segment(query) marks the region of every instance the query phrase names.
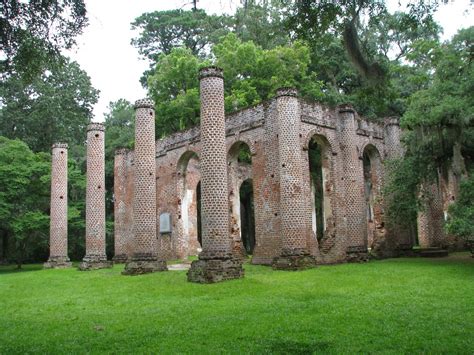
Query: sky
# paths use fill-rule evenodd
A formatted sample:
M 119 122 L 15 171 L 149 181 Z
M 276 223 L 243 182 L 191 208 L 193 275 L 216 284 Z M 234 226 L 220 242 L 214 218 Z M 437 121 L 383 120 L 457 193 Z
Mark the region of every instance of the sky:
M 94 109 L 94 121 L 101 122 L 110 102 L 123 98 L 131 102 L 146 97 L 146 92 L 139 82 L 141 75 L 149 66 L 148 61 L 141 59 L 136 48 L 130 44 L 131 39 L 138 35 L 138 31 L 132 31 L 130 24 L 135 18 L 146 12 L 176 9 L 176 8 L 191 9 L 190 0 L 85 0 L 90 24 L 77 39 L 78 45 L 71 51 L 66 54 L 79 63 L 82 69 L 86 71 L 91 78 L 92 84 L 95 88 L 100 90 L 100 98 Z M 434 16 L 444 29 L 443 39 L 450 39 L 459 29 L 474 25 L 474 20 L 465 11 L 471 5 L 471 0 L 449 0 L 449 4 L 442 6 Z M 207 13 L 233 12 L 240 0 L 198 0 L 198 7 L 205 9 Z M 394 12 L 397 8 L 398 0 L 388 0 L 389 9 Z

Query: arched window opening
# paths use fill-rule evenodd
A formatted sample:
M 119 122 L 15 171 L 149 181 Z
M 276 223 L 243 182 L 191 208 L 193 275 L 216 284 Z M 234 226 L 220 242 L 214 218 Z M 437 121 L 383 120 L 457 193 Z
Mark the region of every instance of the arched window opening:
M 252 255 L 255 245 L 255 229 L 254 206 L 254 201 L 252 180 L 247 178 L 242 184 L 240 188 L 239 194 L 240 198 L 240 211 L 241 233 L 241 238 L 247 255 Z
M 230 231 L 233 242 L 233 250 L 236 255 L 244 256 L 252 253 L 255 241 L 253 198 L 252 180 L 252 157 L 250 148 L 248 144 L 242 141 L 238 141 L 233 143 L 228 152 L 228 167 L 229 189 L 230 225 Z
M 178 183 L 178 192 L 179 204 L 178 217 L 180 225 L 182 243 L 180 245 L 181 250 L 178 254 L 183 256 L 197 255 L 200 247 L 200 215 L 198 210 L 200 201 L 200 181 L 201 177 L 200 170 L 200 160 L 196 153 L 192 151 L 186 151 L 180 158 L 177 163 Z
M 324 193 L 325 177 L 323 173 L 323 154 L 321 145 L 313 138 L 308 145 L 308 149 L 310 174 L 312 209 L 312 227 L 319 242 L 323 237 L 325 228 Z
M 197 210 L 197 238 L 200 246 L 202 247 L 202 230 L 201 211 L 201 182 L 199 181 L 196 188 L 196 196 L 197 204 L 196 202 Z
M 364 150 L 363 157 L 363 163 L 364 181 L 364 185 L 365 197 L 367 209 L 367 218 L 369 222 L 373 222 L 374 216 L 374 198 L 373 187 L 372 170 L 370 158 L 367 152 Z

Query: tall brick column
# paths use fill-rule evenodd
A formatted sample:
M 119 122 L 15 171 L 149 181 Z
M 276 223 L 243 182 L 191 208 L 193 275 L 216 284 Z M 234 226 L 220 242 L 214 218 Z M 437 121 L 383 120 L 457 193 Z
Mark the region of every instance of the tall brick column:
M 104 142 L 105 128 L 103 124 L 99 123 L 90 123 L 87 128 L 87 176 L 86 199 L 86 254 L 78 269 L 83 271 L 111 267 L 113 262 L 107 260 L 106 252 L 105 219 L 105 151 Z
M 345 236 L 347 243 L 347 247 L 346 252 L 348 261 L 360 261 L 368 259 L 367 240 L 367 225 L 366 204 L 364 192 L 364 179 L 362 162 L 359 158 L 356 148 L 356 140 L 355 111 L 351 106 L 343 105 L 339 107 L 340 127 L 339 125 L 340 144 L 344 174 L 343 179 L 345 213 L 344 211 L 345 223 Z
M 67 241 L 68 227 L 67 223 L 68 203 L 67 197 L 68 175 L 68 145 L 64 143 L 57 143 L 52 145 L 51 191 L 50 222 L 50 255 L 48 260 L 44 265 L 45 268 L 62 268 L 71 267 L 71 263 L 68 257 L 68 246 Z
M 225 138 L 224 91 L 223 73 L 221 69 L 214 67 L 208 67 L 200 70 L 201 127 L 201 196 L 202 230 L 202 251 L 199 256 L 199 260 L 193 262 L 191 268 L 188 272 L 188 282 L 210 283 L 242 277 L 243 273 L 241 260 L 233 257 L 232 248 L 232 241 L 229 230 L 229 215 L 227 166 Z
M 272 265 L 274 269 L 295 270 L 311 267 L 315 265 L 315 258 L 310 254 L 307 242 L 310 230 L 308 225 L 302 222 L 306 212 L 303 184 L 303 161 L 299 138 L 300 116 L 300 110 L 296 88 L 282 88 L 277 90 L 276 98 L 277 102 L 278 142 L 278 147 L 280 162 L 279 168 L 280 178 L 280 203 L 282 247 L 280 256 L 275 258 Z
M 135 133 L 135 157 L 133 212 L 133 250 L 131 258 L 128 261 L 123 272 L 124 275 L 134 275 L 167 270 L 166 262 L 159 258 L 156 230 L 156 169 L 155 128 L 155 114 L 153 101 L 146 99 L 136 100 L 135 107 L 136 112 Z
M 117 263 L 123 263 L 127 261 L 126 244 L 128 235 L 127 225 L 125 224 L 126 214 L 126 207 L 127 167 L 127 149 L 118 149 L 115 151 L 114 168 L 114 254 L 113 261 Z

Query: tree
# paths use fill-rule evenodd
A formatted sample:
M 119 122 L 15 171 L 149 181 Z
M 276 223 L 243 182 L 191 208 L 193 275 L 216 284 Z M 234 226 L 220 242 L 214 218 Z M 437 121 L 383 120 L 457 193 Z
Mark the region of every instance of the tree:
M 88 22 L 84 0 L 60 0 L 38 1 L 2 0 L 0 4 L 0 54 L 2 58 L 0 65 L 1 75 L 14 73 L 21 74 L 24 79 L 31 79 L 41 72 L 46 63 L 51 63 L 62 58 L 58 52 L 64 48 L 71 48 L 75 43 L 75 37 L 80 34 Z
M 11 140 L 0 136 L 0 233 L 3 239 L 8 241 L 9 257 L 15 260 L 19 268 L 25 259 L 31 255 L 38 248 L 44 248 L 47 242 L 49 219 L 46 213 L 49 204 L 47 183 L 49 171 L 48 156 L 44 153 L 33 153 L 26 144 L 18 140 Z
M 408 154 L 417 155 L 425 159 L 419 159 L 424 162 L 423 166 L 424 172 L 432 171 L 437 168 L 445 168 L 447 163 L 453 162 L 456 167 L 463 170 L 464 162 L 460 161 L 463 156 L 471 161 L 474 155 L 474 68 L 473 60 L 474 56 L 474 27 L 459 31 L 450 42 L 444 44 L 439 50 L 432 83 L 425 89 L 417 92 L 411 96 L 407 110 L 401 121 L 403 127 L 410 131 L 410 138 L 408 147 Z M 464 173 L 459 170 L 458 175 Z
M 92 118 L 92 109 L 98 98 L 98 91 L 92 87 L 90 79 L 77 63 L 66 60 L 63 65 L 54 65 L 44 71 L 30 83 L 24 81 L 21 76 L 16 74 L 9 76 L 0 89 L 0 135 L 13 139 L 17 138 L 26 142 L 33 151 L 49 151 L 51 144 L 57 141 L 66 141 L 71 145 L 83 145 L 85 128 Z
M 157 137 L 191 127 L 198 123 L 199 111 L 200 107 L 198 90 L 199 86 L 198 75 L 199 68 L 205 65 L 206 62 L 194 55 L 190 49 L 184 48 L 174 48 L 169 55 L 162 54 L 159 59 L 152 75 L 148 77 L 149 94 L 156 104 L 156 133 Z
M 183 47 L 190 49 L 193 54 L 199 56 L 205 56 L 209 51 L 211 44 L 216 43 L 218 39 L 229 31 L 229 20 L 226 16 L 208 15 L 202 10 L 185 11 L 180 9 L 175 10 L 163 11 L 157 11 L 150 13 L 145 13 L 138 17 L 132 24 L 132 29 L 136 29 L 140 30 L 140 35 L 132 40 L 132 45 L 138 48 L 140 54 L 155 62 L 160 54 L 169 55 L 174 48 Z
M 353 0 L 336 1 L 316 0 L 299 0 L 294 2 L 291 10 L 292 14 L 289 20 L 289 26 L 300 37 L 312 42 L 317 42 L 319 37 L 328 32 L 342 34 L 342 42 L 348 58 L 355 69 L 366 79 L 373 83 L 380 83 L 387 79 L 387 69 L 379 54 L 387 55 L 391 46 L 380 46 L 376 48 L 366 45 L 370 43 L 367 38 L 376 35 L 379 44 L 381 40 L 399 45 L 400 54 L 398 59 L 402 57 L 407 51 L 406 47 L 421 34 L 425 35 L 436 28 L 432 16 L 438 5 L 438 1 L 427 2 L 420 0 L 409 2 L 407 13 L 400 13 L 394 17 L 389 15 L 385 2 L 368 0 L 357 1 Z M 378 32 L 373 31 L 374 27 L 379 27 L 385 26 L 385 30 Z M 388 27 L 393 27 L 391 31 L 387 31 Z M 388 19 L 394 21 L 384 21 Z
M 12 140 L 0 136 L 0 233 L 1 243 L 5 246 L 4 257 L 17 263 L 19 268 L 25 260 L 36 261 L 45 261 L 48 256 L 50 187 L 50 174 L 51 158 L 50 154 L 42 152 L 36 153 L 32 152 L 25 143 L 18 140 Z M 73 258 L 84 253 L 84 226 L 85 175 L 77 168 L 76 162 L 70 159 L 68 165 L 68 198 L 69 246 Z
M 235 13 L 232 17 L 233 27 L 233 32 L 244 42 L 251 41 L 264 49 L 271 49 L 280 46 L 288 45 L 291 41 L 290 32 L 286 30 L 284 20 L 287 14 L 287 7 L 283 1 L 279 0 L 272 0 L 268 1 L 245 1 L 244 6 L 237 8 Z
M 474 73 L 473 60 L 474 26 L 461 31 L 450 41 L 436 49 L 432 59 L 435 72 L 426 83 L 426 87 L 410 96 L 407 110 L 401 120 L 401 125 L 405 129 L 404 142 L 406 153 L 404 158 L 391 163 L 386 186 L 386 196 L 388 216 L 394 223 L 405 226 L 414 223 L 419 204 L 417 194 L 420 183 L 436 183 L 440 172 L 446 172 L 449 168 L 461 180 L 468 177 L 467 171 L 474 160 L 474 118 L 473 114 L 474 96 Z M 460 195 L 461 201 L 452 208 L 453 218 L 448 224 L 448 231 L 460 236 L 468 234 L 467 223 L 471 211 L 467 206 L 470 196 L 469 188 L 473 184 L 463 181 Z
M 309 70 L 310 60 L 310 52 L 308 47 L 301 42 L 297 42 L 290 46 L 283 46 L 265 50 L 251 42 L 242 42 L 235 34 L 231 33 L 224 37 L 212 49 L 216 64 L 224 69 L 225 83 L 225 108 L 227 113 L 251 105 L 256 104 L 273 96 L 278 88 L 284 86 L 296 86 L 300 91 L 302 95 L 313 99 L 321 97 L 321 84 Z M 148 79 L 149 93 L 156 103 L 156 122 L 157 136 L 162 136 L 170 133 L 189 128 L 198 124 L 200 111 L 198 73 L 200 68 L 210 64 L 210 61 L 203 60 L 192 54 L 191 50 L 184 48 L 174 48 L 169 55 L 161 55 L 153 74 Z

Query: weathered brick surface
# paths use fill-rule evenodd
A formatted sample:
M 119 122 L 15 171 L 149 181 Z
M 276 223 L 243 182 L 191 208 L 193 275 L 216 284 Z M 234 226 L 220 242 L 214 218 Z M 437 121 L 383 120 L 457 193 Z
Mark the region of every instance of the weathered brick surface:
M 79 266 L 79 270 L 88 270 L 104 268 L 112 266 L 112 262 L 107 261 L 105 239 L 105 144 L 105 126 L 100 123 L 91 123 L 87 128 L 87 175 L 86 198 L 86 254 L 82 262 Z
M 280 199 L 281 227 L 280 232 L 282 245 L 280 255 L 273 260 L 273 267 L 277 269 L 297 269 L 301 267 L 308 267 L 311 263 L 315 264 L 315 260 L 309 253 L 308 243 L 310 230 L 307 218 L 302 218 L 308 211 L 304 194 L 303 165 L 300 138 L 300 105 L 295 89 L 287 88 L 277 90 L 277 99 L 278 144 L 280 183 Z M 306 259 L 301 264 L 298 259 Z
M 113 261 L 117 263 L 124 263 L 127 259 L 127 254 L 126 247 L 129 236 L 129 225 L 126 220 L 127 215 L 127 206 L 126 202 L 127 196 L 127 159 L 128 149 L 117 149 L 115 153 L 114 166 L 114 254 Z
M 133 220 L 133 249 L 131 258 L 127 262 L 123 274 L 128 275 L 133 275 L 167 270 L 165 261 L 159 256 L 157 244 L 156 231 L 157 224 L 156 207 L 156 175 L 155 146 L 155 121 L 154 104 L 150 99 L 136 100 L 135 107 L 136 112 L 135 127 L 134 175 Z
M 68 243 L 67 239 L 68 235 L 67 217 L 68 199 L 67 193 L 68 177 L 68 145 L 64 143 L 57 143 L 52 146 L 51 188 L 50 227 L 50 255 L 48 260 L 44 265 L 45 268 L 61 268 L 70 267 L 71 263 L 68 257 Z
M 193 268 L 194 280 L 200 282 L 213 282 L 241 275 L 238 260 L 242 255 L 239 190 L 243 181 L 251 179 L 253 183 L 255 223 L 255 247 L 252 257 L 252 263 L 270 265 L 275 258 L 285 256 L 276 260 L 278 267 L 285 265 L 291 269 L 303 268 L 312 265 L 311 259 L 323 264 L 367 260 L 368 246 L 376 257 L 396 256 L 403 250 L 412 247 L 414 240 L 407 231 L 389 229 L 385 220 L 385 202 L 380 198 L 385 176 L 384 161 L 404 154 L 400 144 L 400 129 L 397 119 L 389 118 L 383 123 L 370 122 L 361 117 L 350 107 L 331 108 L 295 97 L 291 91 L 263 103 L 228 115 L 224 121 L 222 101 L 222 79 L 218 70 L 210 69 L 201 80 L 202 125 L 156 141 L 154 167 L 156 177 L 155 218 L 147 228 L 151 229 L 152 224 L 160 231 L 159 216 L 164 213 L 171 214 L 171 232 L 155 235 L 156 246 L 149 240 L 140 249 L 143 254 L 155 250 L 161 259 L 183 258 L 198 254 L 200 246 L 197 240 L 197 186 L 202 185 L 202 198 L 203 252 Z M 323 198 L 323 237 L 319 242 L 316 237 L 314 203 L 310 181 L 308 151 L 310 141 L 317 142 L 322 154 Z M 127 197 L 140 179 L 129 179 L 140 169 L 136 156 L 133 164 L 129 164 L 127 170 Z M 251 153 L 251 164 L 244 164 L 237 159 L 238 148 L 247 145 Z M 130 216 L 128 226 L 132 221 L 131 208 L 127 206 L 125 215 Z M 142 204 L 153 209 L 151 199 Z M 287 254 L 300 254 L 305 256 L 282 255 L 282 249 Z
M 202 197 L 201 202 L 202 210 L 202 251 L 199 255 L 199 260 L 194 262 L 188 272 L 188 280 L 194 282 L 213 282 L 244 276 L 240 259 L 235 259 L 232 250 L 232 242 L 229 232 L 228 187 L 225 136 L 224 97 L 224 87 L 222 71 L 214 67 L 202 68 L 200 72 L 201 108 L 201 156 L 200 165 L 202 178 L 201 185 Z

